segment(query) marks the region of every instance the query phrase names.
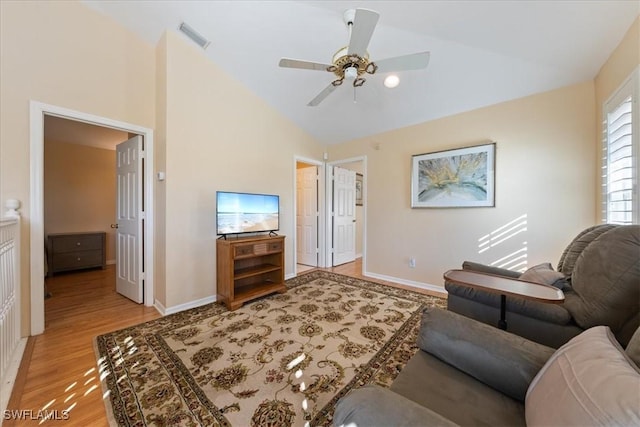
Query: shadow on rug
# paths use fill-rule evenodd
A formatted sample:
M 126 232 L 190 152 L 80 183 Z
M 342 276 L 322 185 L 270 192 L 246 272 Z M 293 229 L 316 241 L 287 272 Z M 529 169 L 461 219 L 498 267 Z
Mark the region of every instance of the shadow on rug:
M 323 271 L 314 271 L 287 281 L 288 291 L 257 300 L 231 312 L 219 304 L 211 304 L 96 337 L 95 345 L 109 420 L 112 425 L 257 426 L 330 426 L 335 402 L 353 388 L 373 382 L 388 387 L 417 349 L 415 344 L 422 308 L 429 306 L 447 306 L 443 299 Z

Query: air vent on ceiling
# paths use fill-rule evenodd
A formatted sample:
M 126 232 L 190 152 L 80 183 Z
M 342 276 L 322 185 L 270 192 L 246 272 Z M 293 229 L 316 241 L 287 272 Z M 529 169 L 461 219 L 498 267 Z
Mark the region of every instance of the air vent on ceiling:
M 208 40 L 184 22 L 180 24 L 179 29 L 182 32 L 193 41 L 198 45 L 204 49 L 206 49 L 211 42 Z

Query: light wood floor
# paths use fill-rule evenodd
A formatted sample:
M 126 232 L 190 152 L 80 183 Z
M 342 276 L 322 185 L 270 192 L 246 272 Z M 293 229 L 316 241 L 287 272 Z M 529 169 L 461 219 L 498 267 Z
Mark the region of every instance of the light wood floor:
M 9 404 L 8 410 L 32 411 L 25 416 L 37 418 L 38 412 L 44 409 L 62 418 L 62 411 L 71 408 L 68 420 L 49 419 L 43 423 L 41 419 L 13 421 L 5 420 L 2 426 L 26 426 L 49 425 L 80 426 L 108 426 L 93 346 L 93 338 L 98 335 L 161 317 L 155 308 L 136 304 L 115 292 L 115 268 L 111 266 L 104 270 L 95 270 L 58 275 L 45 282 L 53 296 L 45 301 L 45 333 L 30 338 Z M 361 259 L 326 270 L 363 279 Z M 385 284 L 421 291 L 391 282 L 378 281 Z M 440 295 L 422 291 L 434 295 Z
M 27 417 L 37 418 L 38 412 L 44 408 L 62 418 L 62 411 L 71 407 L 68 420 L 48 420 L 41 425 L 88 426 L 108 426 L 93 346 L 93 338 L 98 335 L 161 317 L 155 308 L 136 304 L 115 292 L 115 269 L 111 265 L 105 270 L 95 270 L 58 275 L 46 280 L 48 290 L 53 296 L 45 300 L 45 332 L 30 339 L 32 350 L 31 360 L 26 370 L 21 366 L 8 409 L 32 411 Z M 17 421 L 4 421 L 3 426 L 38 426 L 41 420 L 23 420 Z

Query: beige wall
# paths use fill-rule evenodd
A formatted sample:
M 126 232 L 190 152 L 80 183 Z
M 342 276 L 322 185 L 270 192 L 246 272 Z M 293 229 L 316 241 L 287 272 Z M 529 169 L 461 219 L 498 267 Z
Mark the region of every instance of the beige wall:
M 45 236 L 50 233 L 103 231 L 107 233 L 107 244 L 106 257 L 107 261 L 115 261 L 115 230 L 110 228 L 110 224 L 115 223 L 116 202 L 115 151 L 68 143 L 45 141 L 44 186 L 44 228 Z
M 563 249 L 575 234 L 596 221 L 594 213 L 595 149 L 595 99 L 593 81 L 540 94 L 338 145 L 329 147 L 330 159 L 335 160 L 363 155 L 367 155 L 367 271 L 404 280 L 442 286 L 442 274 L 448 269 L 459 268 L 464 259 L 490 263 L 521 249 L 526 249 L 528 266 L 547 261 L 556 264 Z M 489 140 L 497 141 L 496 166 L 496 208 L 410 209 L 411 155 L 479 144 Z M 491 232 L 526 214 L 526 231 L 484 253 L 479 254 L 479 239 Z M 416 257 L 417 266 L 413 269 L 408 267 L 409 257 Z
M 155 126 L 155 49 L 108 18 L 97 13 L 76 2 L 12 2 L 0 1 L 0 151 L 0 198 L 2 203 L 9 198 L 19 199 L 23 205 L 21 211 L 24 219 L 22 229 L 22 330 L 25 335 L 30 329 L 29 291 L 30 276 L 29 271 L 30 181 L 29 116 L 29 101 L 33 100 L 152 128 Z
M 164 122 L 166 135 L 166 234 L 166 293 L 163 304 L 169 308 L 212 296 L 216 291 L 215 258 L 215 191 L 220 190 L 280 194 L 280 234 L 292 237 L 295 225 L 293 195 L 295 179 L 294 155 L 321 160 L 324 147 L 302 131 L 242 85 L 206 58 L 200 49 L 175 33 L 165 34 L 166 70 L 158 70 L 158 74 L 166 74 L 166 116 L 157 120 L 161 126 Z M 293 242 L 290 237 L 286 242 L 286 274 L 294 274 Z
M 639 16 L 629 29 L 620 43 L 602 67 L 595 79 L 596 109 L 597 142 L 596 149 L 596 169 L 601 167 L 602 141 L 600 136 L 602 135 L 603 105 L 615 92 L 630 75 L 640 64 L 640 18 Z M 597 202 L 595 206 L 597 218 L 600 219 L 601 215 L 601 182 L 600 177 L 597 177 L 595 185 L 597 197 Z

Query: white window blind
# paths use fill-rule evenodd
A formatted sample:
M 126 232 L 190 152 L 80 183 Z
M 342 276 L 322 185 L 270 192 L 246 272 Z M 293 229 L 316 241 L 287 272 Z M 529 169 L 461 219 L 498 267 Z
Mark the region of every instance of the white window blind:
M 626 224 L 638 223 L 639 198 L 638 193 L 638 120 L 637 83 L 638 79 L 637 70 L 604 106 L 602 182 L 603 186 L 602 211 L 603 223 Z

